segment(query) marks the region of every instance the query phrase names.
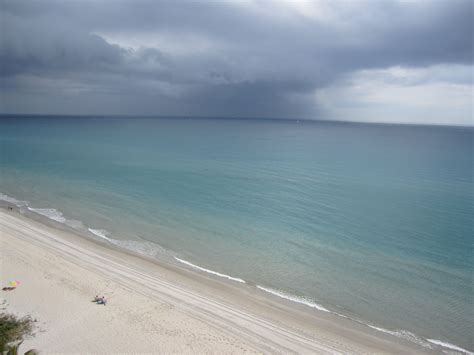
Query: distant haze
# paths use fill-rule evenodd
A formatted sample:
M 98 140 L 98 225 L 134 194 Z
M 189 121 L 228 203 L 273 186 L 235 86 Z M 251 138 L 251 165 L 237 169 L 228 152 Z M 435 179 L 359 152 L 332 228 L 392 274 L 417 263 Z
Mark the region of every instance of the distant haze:
M 404 1 L 312 1 L 294 0 L 273 2 L 260 0 L 216 1 L 59 1 L 0 0 L 0 78 L 1 82 L 0 113 L 99 114 L 298 118 L 387 122 L 473 125 L 473 0 Z

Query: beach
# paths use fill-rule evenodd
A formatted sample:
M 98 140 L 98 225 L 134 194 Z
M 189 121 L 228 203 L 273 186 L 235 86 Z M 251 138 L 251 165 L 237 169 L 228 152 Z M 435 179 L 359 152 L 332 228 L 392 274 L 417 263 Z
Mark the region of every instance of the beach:
M 35 320 L 36 334 L 22 344 L 22 351 L 34 348 L 46 353 L 225 353 L 418 353 L 429 350 L 408 342 L 317 310 L 290 305 L 262 294 L 226 283 L 201 273 L 145 259 L 27 218 L 14 211 L 1 210 L 0 214 L 1 232 L 1 281 L 3 285 L 10 279 L 22 280 L 17 290 L 2 293 L 4 309 L 20 316 L 29 315 Z M 105 307 L 91 302 L 95 294 L 104 295 L 109 301 Z

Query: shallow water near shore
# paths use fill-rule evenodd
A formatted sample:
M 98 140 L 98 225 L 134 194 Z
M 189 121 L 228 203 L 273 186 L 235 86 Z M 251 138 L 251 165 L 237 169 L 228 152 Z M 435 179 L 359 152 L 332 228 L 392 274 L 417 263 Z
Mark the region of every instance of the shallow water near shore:
M 317 311 L 329 311 L 363 321 L 377 328 L 422 342 L 473 350 L 473 240 L 472 129 L 460 128 L 255 120 L 102 118 L 70 118 L 56 117 L 14 118 L 2 117 L 0 121 L 0 135 L 2 148 L 0 198 L 13 202 L 23 209 L 90 232 L 97 237 L 159 258 L 163 250 L 172 254 L 177 262 L 234 282 L 251 284 L 278 297 L 307 305 Z

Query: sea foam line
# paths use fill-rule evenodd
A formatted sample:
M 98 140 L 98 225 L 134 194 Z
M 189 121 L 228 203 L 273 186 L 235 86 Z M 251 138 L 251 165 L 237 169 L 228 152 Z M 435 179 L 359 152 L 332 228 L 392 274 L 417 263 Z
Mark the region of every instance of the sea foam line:
M 227 279 L 242 283 L 246 283 L 243 279 L 232 277 L 228 275 L 224 274 L 214 271 L 198 266 L 189 262 L 185 260 L 179 259 L 181 258 L 174 257 L 176 260 L 191 267 L 220 277 L 227 278 Z
M 259 289 L 279 297 L 298 303 L 303 304 L 312 308 L 318 309 L 318 310 L 326 312 L 330 312 L 329 310 L 320 305 L 316 303 L 312 300 L 304 297 L 293 295 L 282 291 L 264 287 L 259 285 L 255 286 Z
M 454 350 L 466 353 L 467 354 L 474 354 L 474 353 L 450 343 L 445 342 L 435 339 L 427 339 L 429 342 L 439 346 Z

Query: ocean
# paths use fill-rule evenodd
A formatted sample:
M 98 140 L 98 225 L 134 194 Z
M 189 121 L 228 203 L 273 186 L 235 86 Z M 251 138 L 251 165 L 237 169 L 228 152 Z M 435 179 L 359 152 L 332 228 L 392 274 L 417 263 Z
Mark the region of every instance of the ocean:
M 0 117 L 0 198 L 17 204 L 24 214 L 37 214 L 68 225 L 90 236 L 155 258 L 172 261 L 226 280 L 308 306 L 313 312 L 331 312 L 430 347 L 474 351 L 473 234 L 473 144 L 474 132 L 472 128 L 299 121 L 184 118 L 13 116 Z

